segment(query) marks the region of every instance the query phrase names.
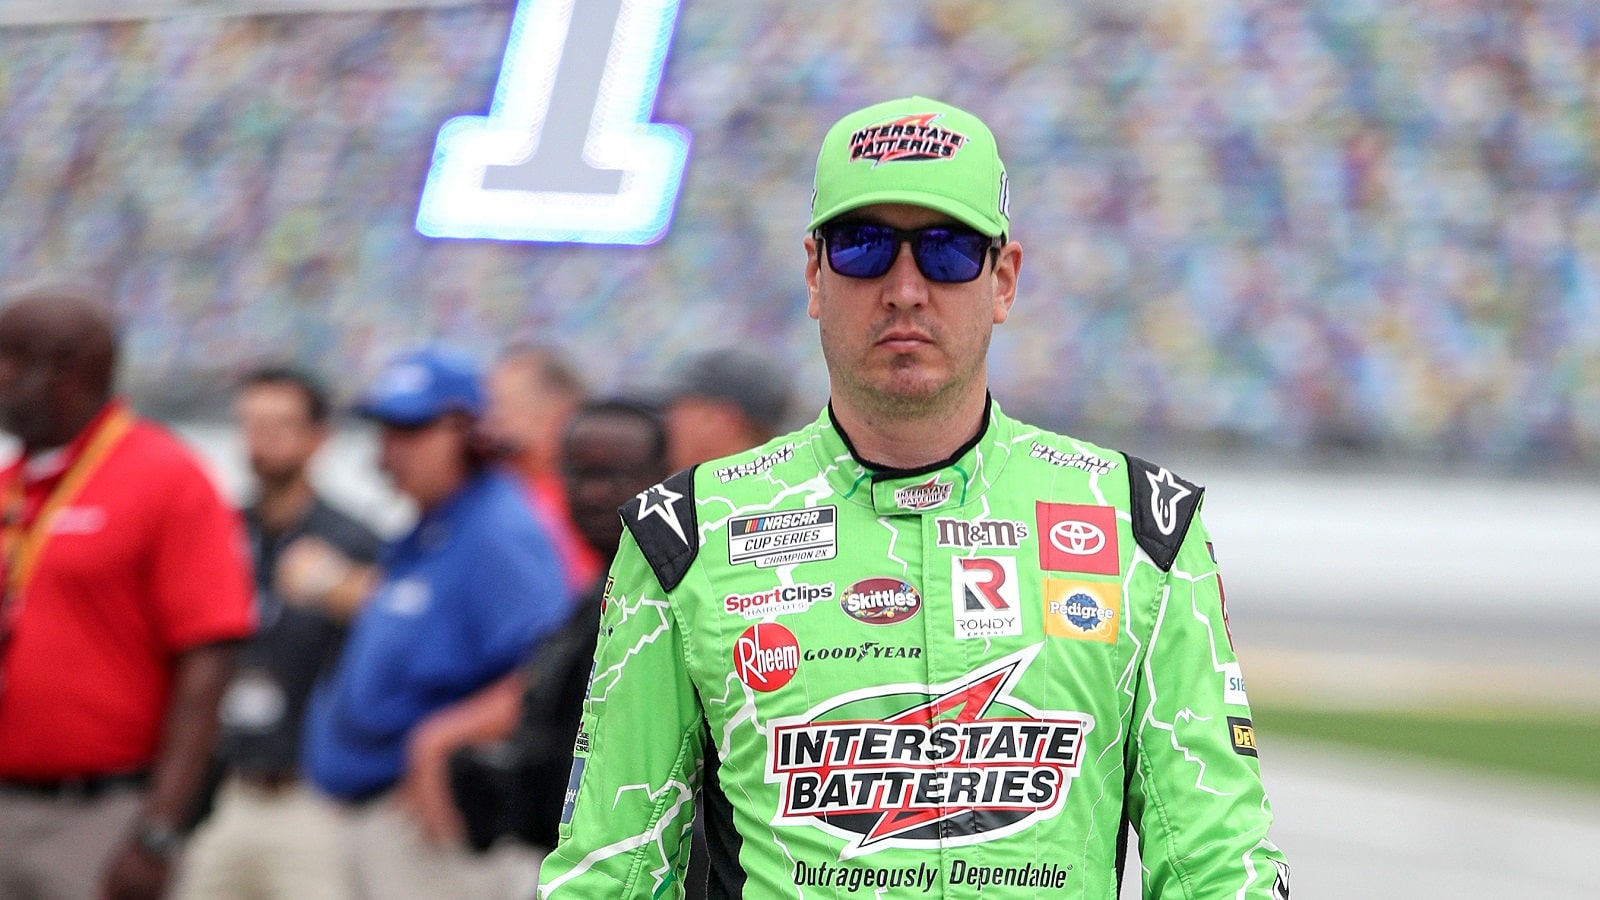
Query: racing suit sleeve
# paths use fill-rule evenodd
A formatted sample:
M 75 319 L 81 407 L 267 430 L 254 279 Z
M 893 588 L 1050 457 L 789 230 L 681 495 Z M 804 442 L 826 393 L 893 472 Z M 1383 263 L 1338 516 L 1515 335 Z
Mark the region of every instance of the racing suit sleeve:
M 663 589 L 631 533 L 626 530 L 611 573 L 601 617 L 594 667 L 574 752 L 574 763 L 556 849 L 546 858 L 541 870 L 538 897 L 547 900 L 591 900 L 595 898 L 681 898 L 703 744 L 703 714 L 686 666 L 683 635 Z
M 1127 814 L 1139 835 L 1145 900 L 1235 900 L 1288 900 L 1287 860 L 1267 836 L 1273 815 L 1262 785 L 1247 699 L 1225 620 L 1219 579 L 1204 527 L 1197 513 L 1169 571 L 1162 573 L 1147 612 L 1154 622 L 1140 665 L 1134 705 L 1134 740 L 1129 742 Z

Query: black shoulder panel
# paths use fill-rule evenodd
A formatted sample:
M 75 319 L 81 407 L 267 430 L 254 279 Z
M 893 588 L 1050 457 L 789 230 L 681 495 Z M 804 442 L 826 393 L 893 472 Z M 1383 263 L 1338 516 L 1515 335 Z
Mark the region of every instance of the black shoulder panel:
M 1162 571 L 1170 571 L 1192 519 L 1200 503 L 1204 488 L 1176 476 L 1164 467 L 1160 467 L 1134 456 L 1127 454 L 1131 502 L 1132 530 L 1139 544 Z
M 650 564 L 663 590 L 672 591 L 687 572 L 699 549 L 698 525 L 693 492 L 694 467 L 690 466 L 643 492 L 618 509 L 621 517 Z

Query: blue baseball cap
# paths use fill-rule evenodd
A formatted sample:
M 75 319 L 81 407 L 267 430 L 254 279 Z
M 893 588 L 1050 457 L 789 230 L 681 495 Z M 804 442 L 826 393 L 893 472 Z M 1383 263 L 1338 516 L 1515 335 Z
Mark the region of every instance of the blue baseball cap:
M 356 403 L 355 410 L 357 415 L 384 423 L 402 426 L 424 425 L 450 412 L 463 412 L 475 418 L 483 413 L 484 400 L 477 369 L 471 360 L 462 355 L 436 347 L 424 347 L 406 352 L 390 362 Z

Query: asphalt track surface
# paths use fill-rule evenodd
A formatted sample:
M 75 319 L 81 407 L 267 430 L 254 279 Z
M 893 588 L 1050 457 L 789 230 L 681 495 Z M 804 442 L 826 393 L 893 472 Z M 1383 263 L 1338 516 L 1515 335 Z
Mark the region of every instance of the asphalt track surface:
M 1208 486 L 1204 518 L 1217 548 L 1236 641 L 1253 700 L 1326 708 L 1478 710 L 1542 707 L 1592 716 L 1600 712 L 1600 589 L 1592 570 L 1600 548 L 1600 485 L 1591 480 L 1481 479 L 1426 471 L 1380 472 L 1349 465 L 1322 471 L 1276 469 L 1182 456 L 1169 460 L 1179 473 Z M 1273 838 L 1290 858 L 1296 900 L 1385 900 L 1389 898 L 1600 898 L 1600 794 L 1396 757 L 1289 741 L 1263 732 L 1259 737 L 1264 780 L 1278 817 Z M 340 434 L 317 465 L 316 476 L 331 496 L 393 532 L 407 517 L 370 466 L 374 457 L 370 435 Z M 212 465 L 226 491 L 238 497 L 246 481 L 236 443 L 222 427 L 182 429 Z M 1486 734 L 1514 755 L 1517 735 Z M 1123 897 L 1139 897 L 1136 876 Z

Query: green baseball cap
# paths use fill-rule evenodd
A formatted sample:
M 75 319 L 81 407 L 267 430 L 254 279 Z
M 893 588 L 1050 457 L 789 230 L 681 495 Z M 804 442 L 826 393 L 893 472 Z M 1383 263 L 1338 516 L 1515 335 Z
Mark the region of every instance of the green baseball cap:
M 944 103 L 918 96 L 879 103 L 843 117 L 826 133 L 818 158 L 809 231 L 842 214 L 875 203 L 907 203 L 943 212 L 992 238 L 1009 233 L 1007 177 L 991 130 L 976 116 Z

